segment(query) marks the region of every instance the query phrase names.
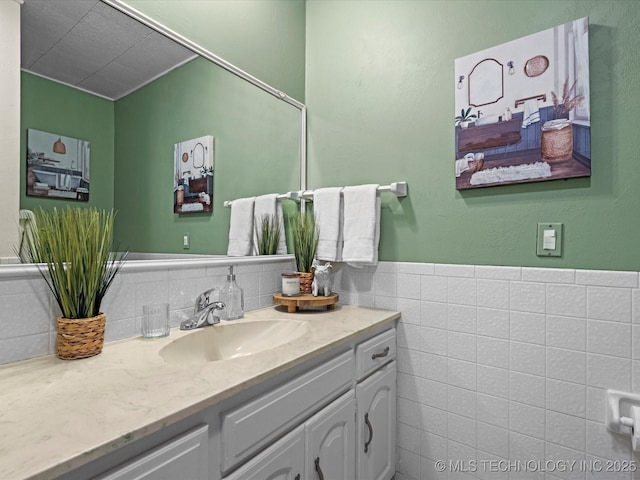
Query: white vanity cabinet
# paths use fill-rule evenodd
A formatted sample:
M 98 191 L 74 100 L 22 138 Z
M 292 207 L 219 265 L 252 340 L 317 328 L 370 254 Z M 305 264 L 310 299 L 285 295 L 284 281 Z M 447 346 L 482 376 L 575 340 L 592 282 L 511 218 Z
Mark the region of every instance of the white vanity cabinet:
M 395 329 L 386 331 L 359 345 L 356 350 L 358 378 L 359 382 L 356 386 L 357 410 L 357 451 L 356 478 L 370 480 L 390 480 L 395 472 L 396 412 L 396 340 Z
M 393 361 L 357 385 L 356 389 L 357 403 L 357 454 L 356 479 L 387 480 L 392 478 L 395 472 L 396 403 L 396 362 Z
M 355 336 L 341 344 L 283 370 L 279 375 L 256 383 L 251 387 L 191 415 L 61 476 L 59 480 L 85 480 L 92 477 L 101 480 L 336 480 L 390 480 L 395 472 L 396 342 L 395 324 L 387 325 Z
M 204 425 L 177 437 L 145 453 L 99 477 L 95 480 L 174 480 L 180 478 L 195 480 L 205 480 L 209 479 L 208 470 L 208 426 Z
M 355 472 L 355 399 L 353 389 L 328 406 L 305 423 L 306 454 L 305 459 L 305 480 L 350 480 L 354 478 Z
M 391 328 L 365 341 L 356 344 L 355 348 L 336 357 L 271 391 L 252 399 L 248 402 L 222 415 L 222 450 L 223 470 L 232 468 L 247 458 L 251 459 L 223 480 L 263 479 L 280 480 L 390 480 L 395 472 L 396 404 L 396 328 Z M 308 417 L 299 426 L 253 458 L 249 455 L 293 420 Z M 327 406 L 311 416 L 313 410 L 323 404 Z M 346 392 L 333 401 L 341 390 Z
M 355 473 L 355 400 L 353 389 L 333 402 L 284 437 L 250 460 L 237 470 L 223 479 L 225 480 L 353 480 Z
M 225 480 L 301 480 L 304 471 L 305 445 L 304 427 L 300 426 L 275 443 L 234 472 L 225 478 Z

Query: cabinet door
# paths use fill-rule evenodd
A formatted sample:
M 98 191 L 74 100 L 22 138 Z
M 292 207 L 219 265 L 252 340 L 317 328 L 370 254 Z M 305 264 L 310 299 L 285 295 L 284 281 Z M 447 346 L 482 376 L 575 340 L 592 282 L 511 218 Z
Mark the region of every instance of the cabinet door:
M 354 390 L 350 391 L 316 414 L 305 423 L 306 452 L 305 465 L 305 480 L 353 480 L 355 476 L 355 403 Z
M 356 386 L 357 404 L 357 473 L 356 478 L 370 480 L 386 480 L 391 479 L 395 471 L 396 415 L 396 361 L 389 364 Z
M 136 458 L 100 477 L 99 480 L 174 480 L 180 478 L 198 480 L 208 480 L 208 426 L 205 425 L 178 437 Z
M 248 462 L 240 468 L 228 476 L 223 480 L 300 480 L 304 465 L 304 427 L 300 426 Z

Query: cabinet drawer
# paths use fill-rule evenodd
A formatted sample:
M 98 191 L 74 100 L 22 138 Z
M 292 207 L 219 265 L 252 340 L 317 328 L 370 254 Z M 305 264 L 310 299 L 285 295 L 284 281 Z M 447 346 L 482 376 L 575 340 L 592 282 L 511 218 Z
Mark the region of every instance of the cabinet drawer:
M 259 450 L 271 443 L 284 433 L 299 424 L 352 385 L 355 362 L 352 350 L 348 351 L 324 364 L 305 373 L 266 394 L 252 400 L 241 407 L 222 413 L 222 470 L 226 471 L 253 455 Z
M 100 476 L 98 480 L 148 480 L 186 478 L 197 480 L 205 480 L 209 478 L 208 469 L 208 458 L 209 454 L 208 441 L 208 425 L 203 425 L 147 452 L 121 466 L 117 467 L 104 475 Z
M 361 379 L 396 357 L 396 329 L 392 328 L 358 345 L 356 349 L 356 376 L 357 380 Z

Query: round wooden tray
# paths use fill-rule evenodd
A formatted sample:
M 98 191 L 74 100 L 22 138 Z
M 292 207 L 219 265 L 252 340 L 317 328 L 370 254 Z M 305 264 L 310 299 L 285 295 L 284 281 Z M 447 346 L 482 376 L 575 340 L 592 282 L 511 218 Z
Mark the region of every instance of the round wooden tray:
M 288 313 L 295 313 L 299 307 L 305 307 L 326 306 L 328 310 L 333 310 L 335 305 L 339 299 L 339 295 L 336 293 L 332 293 L 328 296 L 314 296 L 310 294 L 295 296 L 285 296 L 280 292 L 273 293 L 273 300 L 275 304 L 287 306 Z

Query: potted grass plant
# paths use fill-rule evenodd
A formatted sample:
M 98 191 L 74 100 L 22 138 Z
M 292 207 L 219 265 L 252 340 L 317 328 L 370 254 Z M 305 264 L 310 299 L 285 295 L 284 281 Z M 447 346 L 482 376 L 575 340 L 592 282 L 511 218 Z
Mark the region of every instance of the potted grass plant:
M 85 358 L 99 354 L 103 348 L 106 317 L 100 309 L 103 298 L 126 259 L 128 252 L 114 252 L 113 236 L 114 211 L 99 211 L 94 208 L 67 208 L 62 210 L 54 209 L 50 211 L 39 208 L 34 212 L 36 228 L 31 236 L 27 236 L 21 257 L 22 261 L 37 263 L 40 272 L 52 293 L 63 315 L 56 320 L 57 357 L 64 359 Z
M 316 224 L 314 215 L 307 210 L 304 214 L 294 215 L 289 218 L 292 236 L 297 269 L 300 276 L 300 290 L 301 294 L 310 294 L 313 280 L 313 261 L 315 257 L 319 239 L 319 230 Z
M 279 217 L 275 215 L 263 215 L 259 223 L 255 226 L 257 242 L 258 255 L 276 255 L 282 231 L 282 225 Z

